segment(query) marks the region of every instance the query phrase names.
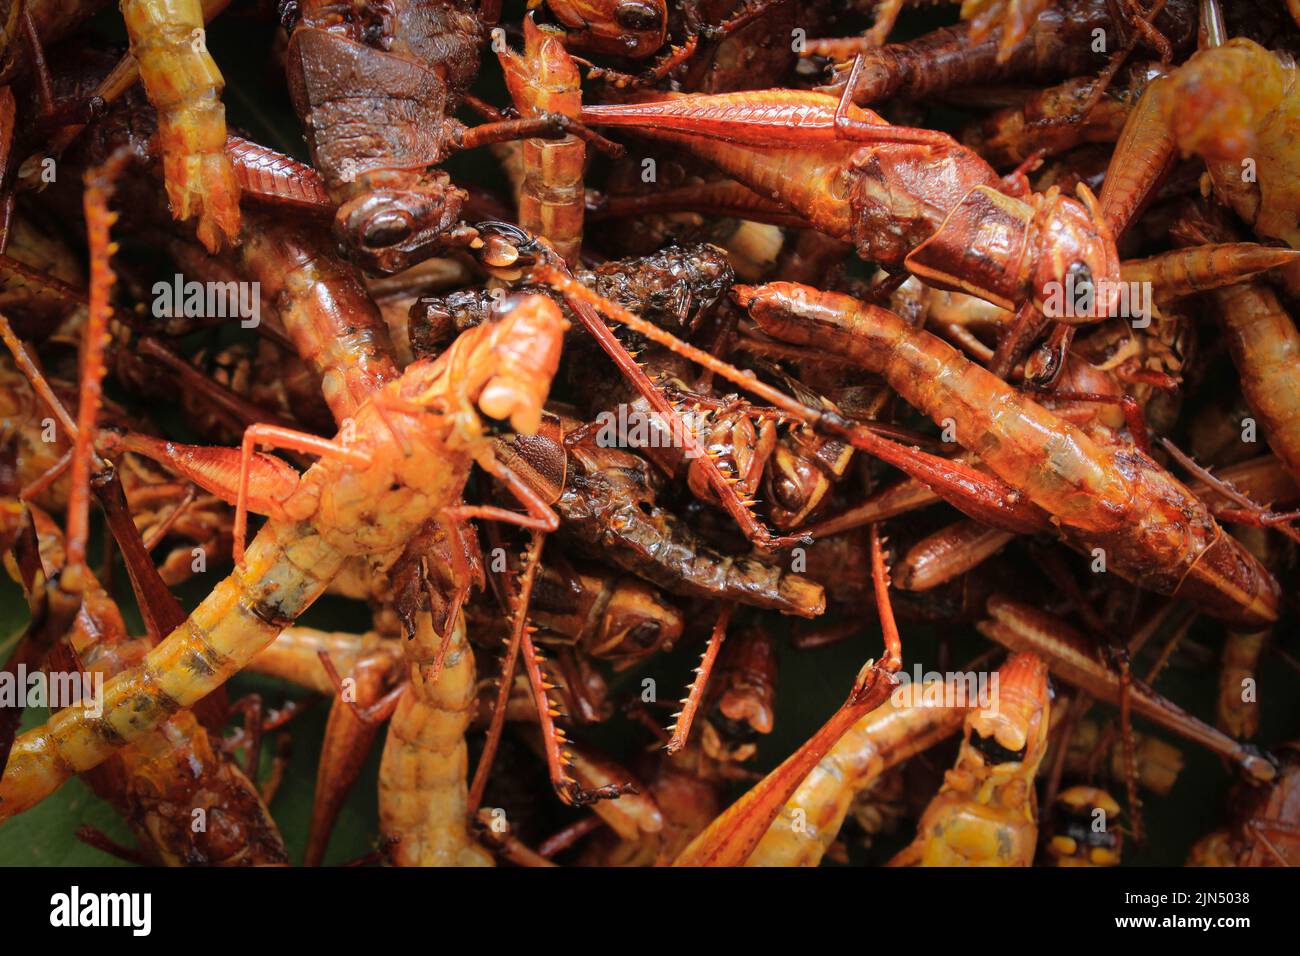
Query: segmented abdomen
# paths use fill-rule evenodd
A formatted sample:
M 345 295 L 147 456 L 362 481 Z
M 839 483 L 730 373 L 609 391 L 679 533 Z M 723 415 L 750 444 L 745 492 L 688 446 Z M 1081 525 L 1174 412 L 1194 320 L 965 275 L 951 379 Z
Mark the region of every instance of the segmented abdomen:
M 900 707 L 888 703 L 860 720 L 832 748 L 795 791 L 747 861 L 746 866 L 817 866 L 836 838 L 855 795 L 894 766 L 960 730 L 966 710 L 956 707 L 921 706 L 924 694 L 919 692 L 915 707 Z
M 344 555 L 326 542 L 310 523 L 268 522 L 246 553 L 245 565 L 218 584 L 181 627 L 148 653 L 141 664 L 122 672 L 104 685 L 103 714 L 92 718 L 82 707 L 70 707 L 53 714 L 46 724 L 17 738 L 0 787 L 0 821 L 29 808 L 63 784 L 71 776 L 93 768 L 123 746 L 162 724 L 176 711 L 190 706 L 229 679 L 320 595 L 344 562 Z
M 234 243 L 239 231 L 239 186 L 226 151 L 226 123 L 221 94 L 225 81 L 205 45 L 202 10 L 197 0 L 121 0 L 121 9 L 146 94 L 157 112 L 166 187 L 174 217 L 181 220 L 197 217 L 198 239 L 213 253 L 224 243 Z
M 415 634 L 406 643 L 411 682 L 391 720 L 380 767 L 379 808 L 382 834 L 394 842 L 389 852 L 393 864 L 400 866 L 492 866 L 492 857 L 472 840 L 468 831 L 466 778 L 468 761 L 465 734 L 475 704 L 476 674 L 474 658 L 465 636 L 463 618 L 457 617 L 443 670 L 436 683 L 430 683 L 424 671 L 437 654 L 441 639 L 433 630 L 429 613 L 420 613 Z

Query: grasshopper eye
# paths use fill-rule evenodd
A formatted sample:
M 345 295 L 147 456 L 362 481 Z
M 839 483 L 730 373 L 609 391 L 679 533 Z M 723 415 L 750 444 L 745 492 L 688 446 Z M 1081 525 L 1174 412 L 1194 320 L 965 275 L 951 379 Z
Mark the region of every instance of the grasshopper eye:
M 1067 275 L 1073 278 L 1075 287 L 1077 288 L 1084 285 L 1093 286 L 1093 275 L 1089 266 L 1084 261 L 1076 261 L 1067 269 Z
M 1023 761 L 1027 751 L 1027 745 L 1014 752 L 1001 745 L 993 736 L 985 737 L 977 731 L 971 730 L 970 743 L 973 748 L 981 754 L 987 764 L 994 765 L 1014 762 L 1018 763 Z
M 634 30 L 649 30 L 656 29 L 660 26 L 661 20 L 659 10 L 652 4 L 641 2 L 628 2 L 619 4 L 615 11 L 615 19 L 622 28 Z
M 386 248 L 401 243 L 411 236 L 414 226 L 411 216 L 403 211 L 394 211 L 380 214 L 367 224 L 363 237 L 365 245 L 370 248 Z

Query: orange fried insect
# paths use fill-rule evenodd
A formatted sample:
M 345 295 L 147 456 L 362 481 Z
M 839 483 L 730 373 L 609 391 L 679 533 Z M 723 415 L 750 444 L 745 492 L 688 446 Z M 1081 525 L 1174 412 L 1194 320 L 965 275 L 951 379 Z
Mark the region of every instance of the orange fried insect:
M 583 120 L 594 125 L 634 127 L 639 134 L 680 144 L 756 192 L 773 197 L 826 234 L 853 243 L 859 255 L 892 270 L 906 269 L 932 285 L 972 293 L 1009 309 L 1030 301 L 1040 311 L 1053 290 L 1087 279 L 1099 290 L 1096 308 L 1086 321 L 1112 314 L 1119 264 L 1113 241 L 1086 188 L 1078 201 L 1054 191 L 1024 196 L 1022 188 L 1003 183 L 985 161 L 941 132 L 892 126 L 873 113 L 821 93 L 781 90 L 752 93 L 684 96 L 660 102 L 584 107 Z M 998 243 L 988 245 L 990 221 L 998 222 Z
M 771 733 L 775 723 L 776 651 L 772 635 L 762 626 L 750 625 L 736 635 L 723 647 L 706 701 L 701 742 L 706 756 L 719 761 L 744 761 L 756 754 L 759 736 Z
M 530 233 L 546 238 L 570 267 L 579 265 L 585 204 L 584 176 L 586 155 L 584 141 L 570 133 L 559 139 L 526 138 L 522 143 L 523 180 L 519 194 L 519 224 Z M 582 91 L 577 67 L 565 50 L 562 31 L 537 25 L 531 14 L 524 18 L 525 51 L 522 57 L 507 48 L 499 54 L 509 91 L 522 116 L 529 117 L 549 113 L 577 119 L 581 111 Z
M 416 363 L 369 399 L 358 409 L 351 444 L 301 443 L 328 455 L 305 473 L 286 509 L 290 520 L 267 522 L 232 574 L 141 665 L 123 672 L 106 685 L 103 717 L 92 722 L 80 708 L 65 709 L 19 739 L 0 787 L 0 817 L 7 818 L 41 800 L 73 773 L 88 769 L 180 707 L 187 706 L 224 682 L 312 603 L 351 556 L 393 551 L 434 514 L 456 522 L 475 517 L 494 517 L 553 529 L 555 516 L 516 482 L 534 514 L 526 517 L 500 508 L 456 506 L 474 461 L 500 477 L 507 473 L 491 458 L 482 417 L 509 421 L 520 431 L 535 430 L 558 358 L 565 323 L 555 304 L 542 296 L 514 300 L 502 321 L 467 332 L 437 361 Z M 254 425 L 245 440 L 244 453 L 251 458 L 252 443 L 270 434 Z M 429 470 L 428 460 L 443 461 L 443 468 Z M 293 437 L 276 432 L 271 437 L 295 443 Z M 247 481 L 241 481 L 241 500 L 247 501 Z
M 1013 654 L 997 673 L 996 708 L 974 709 L 966 716 L 964 737 L 955 766 L 945 776 L 944 785 L 922 816 L 915 841 L 892 860 L 890 865 L 953 866 L 1030 866 L 1037 845 L 1037 810 L 1034 777 L 1046 751 L 1050 706 L 1047 664 L 1033 653 Z
M 170 866 L 207 864 L 221 866 L 286 864 L 288 860 L 283 841 L 257 789 L 189 710 L 182 709 L 83 776 L 93 791 L 113 805 L 131 827 L 147 860 Z M 55 650 L 50 662 L 68 674 L 84 669 L 108 679 L 139 662 L 149 648 L 149 641 L 129 641 L 118 607 L 89 571 L 82 607 L 65 644 Z M 61 535 L 49 516 L 32 508 L 44 563 L 53 570 L 64 564 Z
M 366 398 L 398 376 L 388 332 L 379 310 L 367 293 L 355 268 L 343 261 L 329 242 L 302 231 L 299 225 L 264 214 L 247 216 L 237 253 L 240 269 L 260 284 L 261 294 L 276 305 L 279 318 L 302 359 L 318 373 L 324 397 L 339 424 L 354 416 Z
M 199 0 L 122 0 L 121 9 L 146 93 L 157 112 L 166 187 L 174 215 L 179 220 L 196 219 L 199 239 L 211 251 L 235 242 L 239 231 L 239 187 L 226 151 L 225 111 L 220 99 L 224 81 L 205 44 L 204 19 Z
M 1085 114 L 1080 113 L 1101 81 L 1092 77 L 1070 79 L 1062 84 L 1033 93 L 1023 104 L 998 111 L 967 130 L 961 139 L 997 168 L 1012 168 L 1038 157 L 1056 156 L 1083 143 L 1114 143 L 1120 136 L 1130 111 L 1149 79 L 1161 73 L 1158 67 L 1149 72 L 1141 68 L 1121 93 L 1107 96 Z
M 1107 554 L 1109 567 L 1144 587 L 1164 593 L 1178 593 L 1225 620 L 1263 624 L 1277 618 L 1278 589 L 1271 575 L 1216 523 L 1206 507 L 1157 464 L 1136 451 L 1130 465 L 1127 452 L 1097 442 L 960 355 L 937 337 L 913 328 L 891 312 L 842 296 L 784 282 L 757 288 L 737 287 L 733 293 L 765 331 L 796 344 L 813 344 L 833 350 L 882 375 L 905 400 L 940 424 L 951 419 L 958 443 L 979 455 L 983 465 L 1051 516 L 1068 543 L 1087 551 L 1100 547 Z M 1003 411 L 994 417 L 986 414 L 993 406 Z
M 447 636 L 435 633 L 431 614 L 421 612 L 409 642 L 425 660 L 410 655 L 408 690 L 400 698 L 390 724 L 379 773 L 379 804 L 381 832 L 390 843 L 389 858 L 396 866 L 490 866 L 492 858 L 470 838 L 467 787 L 468 758 L 464 732 L 471 719 L 476 689 L 474 656 L 465 638 L 463 617 L 458 616 L 448 624 L 450 641 L 439 679 L 432 681 L 425 665 L 438 652 Z
M 902 665 L 902 646 L 889 599 L 889 581 L 883 547 L 874 524 L 871 533 L 871 555 L 872 577 L 886 653 L 881 660 L 868 661 L 859 672 L 847 700 L 809 740 L 761 782 L 725 811 L 675 859 L 675 866 L 738 866 L 747 860 L 797 788 L 828 752 L 855 724 L 885 702 L 897 686 L 896 675 Z
M 1183 155 L 1199 154 L 1209 163 L 1239 163 L 1242 159 L 1257 154 L 1259 131 L 1271 113 L 1279 107 L 1293 82 L 1278 58 L 1251 40 L 1235 37 L 1222 45 L 1199 51 L 1173 73 L 1171 95 L 1163 101 L 1164 116 Z
M 1300 250 L 1243 242 L 1208 242 L 1170 251 L 1139 260 L 1127 260 L 1120 264 L 1124 282 L 1147 282 L 1154 286 L 1158 296 L 1171 298 L 1220 288 L 1250 279 L 1266 271 L 1286 268 L 1300 260 Z
M 958 731 L 966 715 L 965 706 L 947 706 L 957 699 L 955 683 L 930 682 L 921 686 L 908 685 L 896 691 L 890 702 L 862 718 L 831 748 L 790 797 L 745 864 L 749 866 L 817 866 L 835 839 L 857 793 L 866 789 L 888 771 Z
M 1272 450 L 1287 466 L 1293 477 L 1300 476 L 1300 408 L 1294 400 L 1293 383 L 1296 359 L 1300 354 L 1300 334 L 1293 319 L 1271 287 L 1261 281 L 1250 281 L 1215 289 L 1210 296 L 1240 378 L 1242 394 L 1261 425 Z M 1201 219 L 1180 222 L 1182 239 L 1194 241 L 1204 238 L 1220 238 L 1231 228 Z
M 923 591 L 936 587 L 965 573 L 1003 548 L 1016 536 L 1013 532 L 989 527 L 971 519 L 966 519 L 939 530 L 916 543 L 896 566 L 895 580 L 898 587 L 905 590 Z
M 1173 74 L 1171 95 L 1165 100 L 1163 113 L 1172 137 L 1185 155 L 1194 153 L 1204 158 L 1216 196 L 1266 239 L 1280 239 L 1292 248 L 1300 248 L 1300 192 L 1297 188 L 1296 132 L 1300 127 L 1300 86 L 1295 65 L 1249 40 L 1238 37 L 1199 52 Z M 1298 272 L 1294 267 L 1286 272 L 1288 286 L 1295 290 Z

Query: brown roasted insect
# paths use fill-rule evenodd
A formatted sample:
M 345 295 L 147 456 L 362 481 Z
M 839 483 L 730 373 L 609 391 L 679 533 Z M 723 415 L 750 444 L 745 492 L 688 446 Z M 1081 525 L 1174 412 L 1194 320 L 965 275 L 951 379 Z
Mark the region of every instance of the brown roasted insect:
M 530 233 L 547 238 L 558 253 L 570 266 L 578 265 L 582 242 L 582 229 L 585 206 L 584 178 L 586 155 L 584 142 L 570 133 L 557 140 L 530 138 L 522 141 L 523 180 L 519 192 L 519 225 Z M 561 115 L 576 120 L 580 114 L 582 94 L 577 66 L 566 52 L 559 33 L 537 25 L 531 15 L 524 18 L 525 51 L 522 56 L 506 49 L 500 56 L 508 87 L 522 116 Z
M 543 563 L 534 586 L 529 611 L 530 621 L 538 627 L 537 641 L 573 644 L 584 656 L 625 666 L 661 650 L 670 650 L 681 636 L 684 626 L 682 612 L 654 588 L 628 574 L 599 573 L 596 565 L 587 564 L 575 565 L 565 558 Z
M 888 311 L 841 296 L 788 284 L 774 284 L 757 289 L 739 288 L 735 293 L 761 326 L 782 338 L 800 344 L 830 345 L 888 379 L 908 401 L 938 422 L 953 421 L 958 442 L 979 455 L 983 464 L 1053 518 L 1066 539 L 1086 551 L 1102 547 L 1114 569 L 1155 590 L 1183 595 L 1225 619 L 1265 623 L 1277 616 L 1277 583 L 1238 543 L 1219 528 L 1204 505 L 1171 476 L 1140 452 L 1102 446 L 955 352 L 938 338 L 914 329 Z M 993 401 L 1008 412 L 991 418 L 985 413 Z M 1039 443 L 1045 435 L 1051 451 Z
M 124 0 L 121 8 L 145 90 L 157 112 L 165 180 L 172 209 L 177 219 L 197 218 L 198 239 L 211 251 L 236 240 L 239 226 L 239 188 L 225 148 L 226 125 L 220 97 L 224 80 L 205 45 L 203 11 L 198 0 Z
M 1098 28 L 1113 36 L 1140 18 L 1112 18 L 1113 5 L 1105 0 L 1068 0 L 1049 6 L 1033 22 L 1022 39 L 1003 51 L 1001 30 L 995 27 L 976 42 L 969 22 L 943 27 L 910 42 L 880 46 L 874 37 L 812 39 L 805 44 L 803 53 L 846 62 L 859 53 L 865 57 L 865 67 L 852 91 L 854 102 L 864 106 L 893 97 L 921 98 L 972 86 L 1025 81 L 1043 83 L 1093 73 L 1108 65 L 1107 56 L 1091 44 Z M 1175 51 L 1186 49 L 1195 38 L 1195 4 L 1187 0 L 1170 0 L 1154 24 Z M 837 93 L 846 84 L 847 70 L 840 70 L 833 85 Z M 1146 46 L 1152 45 L 1138 27 L 1134 38 Z
M 1028 195 L 1024 187 L 1003 183 L 985 162 L 944 134 L 889 125 L 874 114 L 820 93 L 769 92 L 686 97 L 655 103 L 584 107 L 583 120 L 597 125 L 639 127 L 639 132 L 681 144 L 755 191 L 770 196 L 826 233 L 854 244 L 859 255 L 893 270 L 905 269 L 931 284 L 976 294 L 1008 309 L 1028 303 L 1041 310 L 1051 289 L 1086 277 L 1102 291 L 1118 280 L 1118 256 L 1095 202 L 1085 188 L 1080 201 L 1052 192 Z M 1110 299 L 1097 303 L 1097 317 L 1112 314 Z
M 549 442 L 541 435 L 536 440 L 518 440 L 503 450 L 503 459 L 520 474 L 540 476 L 563 475 L 562 484 L 539 485 L 537 489 L 560 515 L 560 536 L 677 595 L 734 601 L 810 618 L 820 614 L 825 604 L 822 590 L 817 584 L 761 557 L 731 557 L 708 547 L 684 522 L 654 500 L 659 480 L 646 459 L 618 448 L 604 448 L 591 441 L 564 448 L 562 442 Z
M 646 256 L 607 262 L 591 270 L 574 270 L 574 279 L 603 297 L 624 306 L 645 319 L 678 334 L 693 332 L 732 285 L 735 275 L 724 251 L 707 243 L 684 246 L 671 245 Z M 482 323 L 489 315 L 502 294 L 487 288 L 475 287 L 437 296 L 425 296 L 412 306 L 407 335 L 416 356 L 436 355 L 463 329 Z
M 291 32 L 285 65 L 294 106 L 308 134 L 314 164 L 339 208 L 334 217 L 335 235 L 369 266 L 389 273 L 412 261 L 457 223 L 464 193 L 452 186 L 448 175 L 436 169 L 463 129 L 448 117 L 477 70 L 481 25 L 470 5 L 456 0 L 399 3 L 372 13 L 359 6 L 311 1 L 285 7 L 285 25 Z

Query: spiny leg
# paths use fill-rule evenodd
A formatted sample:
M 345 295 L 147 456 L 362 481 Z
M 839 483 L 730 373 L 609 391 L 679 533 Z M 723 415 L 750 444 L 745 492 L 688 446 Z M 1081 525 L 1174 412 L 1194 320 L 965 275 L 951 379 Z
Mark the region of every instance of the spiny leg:
M 505 715 L 525 632 L 530 627 L 527 622 L 527 614 L 545 540 L 545 534 L 534 531 L 527 551 L 517 593 L 512 600 L 513 606 L 511 635 L 506 641 L 506 650 L 503 656 L 497 694 L 483 748 L 470 786 L 468 798 L 469 815 L 473 817 L 479 808 L 504 727 Z M 535 699 L 539 709 L 548 709 L 547 698 L 543 695 Z M 551 748 L 558 749 L 558 743 L 548 738 L 546 742 L 549 766 Z
M 730 807 L 690 844 L 674 862 L 674 866 L 742 866 L 795 790 L 837 741 L 861 718 L 885 701 L 897 685 L 896 673 L 901 667 L 901 643 L 889 598 L 889 578 L 881 539 L 873 526 L 871 545 L 872 577 L 877 599 L 885 651 L 883 659 L 868 661 L 860 671 L 846 701 L 810 739 L 774 771 Z
M 537 271 L 540 279 L 556 288 L 605 352 L 656 412 L 663 417 L 673 436 L 680 438 L 688 454 L 701 465 L 710 487 L 723 507 L 751 541 L 760 546 L 770 548 L 773 536 L 749 510 L 756 504 L 753 500 L 740 497 L 731 481 L 719 469 L 714 458 L 685 423 L 674 406 L 655 385 L 598 314 L 590 299 L 577 293 L 575 288 L 583 288 L 566 272 L 548 266 Z M 732 368 L 709 354 L 710 364 L 704 366 L 714 372 L 721 366 Z M 612 305 L 591 292 L 592 297 L 606 305 Z M 678 345 L 685 345 L 671 335 L 667 337 Z M 668 345 L 680 354 L 687 353 Z
M 687 697 L 682 702 L 682 710 L 674 715 L 675 720 L 666 749 L 670 755 L 680 752 L 686 744 L 712 670 L 722 646 L 730 619 L 735 605 L 729 602 L 721 609 Z
M 852 422 L 833 410 L 811 408 L 773 387 L 644 320 L 582 285 L 558 269 L 542 266 L 533 270 L 533 275 L 561 293 L 570 304 L 584 303 L 653 342 L 665 347 L 749 392 L 788 416 L 826 434 L 847 440 L 851 445 L 926 481 L 947 501 L 979 520 L 1020 531 L 1040 530 L 1045 517 L 1023 501 L 1021 496 L 992 476 L 880 437 L 873 426 Z M 777 540 L 749 515 L 750 525 L 738 520 L 743 530 L 756 525 L 763 533 L 747 535 L 760 547 L 775 548 Z M 748 305 L 753 289 L 738 285 L 732 290 L 740 306 Z M 592 323 L 607 336 L 613 334 L 593 313 Z M 699 444 L 688 431 L 683 436 L 688 449 Z M 722 485 L 730 486 L 715 466 L 713 470 Z
M 126 160 L 126 152 L 118 152 L 106 165 L 86 172 L 83 202 L 90 255 L 90 301 L 81 343 L 79 397 L 71 474 L 71 488 L 67 510 L 67 557 L 65 573 L 69 578 L 67 586 L 77 589 L 86 572 L 86 547 L 89 530 L 89 506 L 94 434 L 102 401 L 103 380 L 106 373 L 104 355 L 111 312 L 110 293 L 116 279 L 109 262 L 117 247 L 110 239 L 110 228 L 118 216 L 108 208 L 114 179 Z
M 1277 513 L 1255 502 L 1239 491 L 1229 482 L 1220 479 L 1185 453 L 1166 437 L 1162 437 L 1160 441 L 1165 450 L 1188 471 L 1209 487 L 1238 505 L 1241 510 L 1217 509 L 1217 513 L 1222 513 L 1244 523 L 1256 524 L 1261 527 L 1275 528 L 1293 541 L 1300 541 L 1300 533 L 1291 523 L 1300 513 Z

